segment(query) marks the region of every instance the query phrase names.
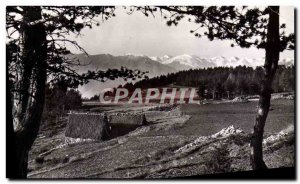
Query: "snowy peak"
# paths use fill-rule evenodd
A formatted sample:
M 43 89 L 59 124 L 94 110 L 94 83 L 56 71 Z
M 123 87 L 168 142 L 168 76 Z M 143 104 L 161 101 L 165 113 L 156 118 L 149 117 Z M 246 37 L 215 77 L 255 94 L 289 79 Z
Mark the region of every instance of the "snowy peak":
M 193 66 L 194 63 L 195 65 L 195 62 L 192 56 L 185 54 L 186 55 L 182 55 L 176 56 L 174 57 L 163 61 L 162 64 L 169 64 L 175 62 L 179 62 L 179 63 L 188 65 Z
M 202 59 L 197 56 L 193 55 L 184 54 L 182 55 L 176 56 L 166 60 L 165 60 L 160 63 L 167 65 L 177 68 L 182 70 L 183 69 L 200 68 L 207 67 L 214 67 L 215 65 L 204 59 Z
M 251 59 L 246 58 L 232 57 L 228 58 L 224 57 L 215 57 L 208 59 L 208 60 L 213 63 L 218 67 L 223 66 L 231 67 L 235 67 L 241 65 L 241 66 L 245 65 L 246 66 L 251 66 L 253 65 L 253 61 L 252 63 Z
M 161 63 L 164 62 L 164 61 L 169 59 L 173 57 L 172 56 L 166 55 L 160 57 L 159 56 L 155 56 L 149 57 L 151 59 L 155 61 L 157 61 Z
M 197 56 L 193 55 L 184 54 L 178 56 L 172 57 L 168 59 L 168 57 L 165 57 L 165 59 L 160 59 L 159 62 L 165 65 L 171 66 L 177 70 L 182 70 L 199 68 L 216 67 L 229 67 L 246 66 L 255 68 L 255 67 L 259 66 L 263 66 L 264 62 L 264 58 L 247 58 L 231 57 L 227 57 L 221 56 L 209 58 L 201 58 Z M 286 59 L 281 59 L 279 62 L 280 65 L 290 66 L 294 65 L 294 59 L 292 58 L 284 58 Z
M 140 54 L 127 53 L 125 54 L 124 55 L 124 56 L 137 57 L 148 57 L 146 55 Z

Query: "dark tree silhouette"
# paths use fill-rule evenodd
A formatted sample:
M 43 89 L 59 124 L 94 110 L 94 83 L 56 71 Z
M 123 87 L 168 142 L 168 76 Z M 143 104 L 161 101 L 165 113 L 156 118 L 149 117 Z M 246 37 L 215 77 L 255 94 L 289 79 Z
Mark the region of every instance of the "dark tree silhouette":
M 134 7 L 129 10 L 132 12 L 136 10 L 143 12 L 147 16 L 151 15 L 155 16 L 154 12 L 159 11 L 167 21 L 167 25 L 177 25 L 183 18 L 187 17 L 189 21 L 192 21 L 199 24 L 199 28 L 190 32 L 197 37 L 205 36 L 211 41 L 215 39 L 226 40 L 233 40 L 232 46 L 238 45 L 243 48 L 248 48 L 252 46 L 265 49 L 266 53 L 264 68 L 264 76 L 260 88 L 260 97 L 258 105 L 257 114 L 253 135 L 251 142 L 251 164 L 253 169 L 263 169 L 267 168 L 263 160 L 262 147 L 263 133 L 266 120 L 269 110 L 272 87 L 272 83 L 277 69 L 280 52 L 287 49 L 293 50 L 295 41 L 294 34 L 286 35 L 284 30 L 285 24 L 279 25 L 279 6 L 273 6 L 267 7 L 262 10 L 258 8 L 223 6 L 218 7 L 214 6 L 207 7 L 199 6 L 163 6 L 153 7 L 148 6 L 144 7 Z
M 115 16 L 114 11 L 115 7 L 94 6 L 96 7 L 76 6 L 62 6 L 56 7 L 42 6 L 26 6 L 20 7 L 12 6 L 8 6 L 6 13 L 7 47 L 6 46 L 8 73 L 7 91 L 8 103 L 11 103 L 8 110 L 8 132 L 14 132 L 11 139 L 7 140 L 12 147 L 10 160 L 6 164 L 12 163 L 12 169 L 8 170 L 7 176 L 10 178 L 26 178 L 27 174 L 27 165 L 28 153 L 38 133 L 44 106 L 45 96 L 46 82 L 54 83 L 62 79 L 66 81 L 69 87 L 74 88 L 81 84 L 85 84 L 90 80 L 97 80 L 103 82 L 107 80 L 113 80 L 119 77 L 127 79 L 140 76 L 144 74 L 136 70 L 129 70 L 125 68 L 102 71 L 88 71 L 87 73 L 79 74 L 71 67 L 80 64 L 77 60 L 72 59 L 70 51 L 66 48 L 65 43 L 69 43 L 81 51 L 86 53 L 76 41 L 68 39 L 67 34 L 80 35 L 80 31 L 86 27 L 92 28 L 92 26 L 100 24 L 95 18 L 101 16 L 103 21 Z M 11 125 L 13 120 L 14 126 Z
M 181 86 L 193 87 L 197 87 L 199 89 L 198 93 L 200 97 L 209 98 L 213 97 L 212 92 L 217 89 L 218 92 L 221 97 L 230 99 L 237 96 L 242 95 L 259 95 L 260 91 L 260 84 L 264 74 L 262 67 L 257 67 L 254 69 L 251 67 L 244 67 L 238 66 L 234 68 L 222 67 L 207 68 L 188 70 L 184 71 L 180 71 L 176 73 L 168 75 L 163 75 L 155 77 L 150 79 L 138 81 L 131 87 L 132 89 L 139 88 L 149 88 L 162 87 L 167 86 L 173 84 Z M 294 66 L 289 66 L 279 65 L 277 74 L 273 83 L 273 92 L 290 92 L 294 91 Z M 131 84 L 124 84 L 123 87 Z M 95 99 L 99 99 L 99 96 L 95 98 Z

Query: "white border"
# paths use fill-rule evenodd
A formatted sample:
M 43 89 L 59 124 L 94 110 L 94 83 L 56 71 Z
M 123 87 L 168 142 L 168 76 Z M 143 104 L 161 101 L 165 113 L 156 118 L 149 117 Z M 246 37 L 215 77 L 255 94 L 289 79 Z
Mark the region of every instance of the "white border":
M 109 1 L 101 0 L 75 0 L 77 1 L 67 0 L 62 1 L 60 0 L 22 0 L 24 1 L 16 0 L 9 0 L 11 1 L 5 3 L 8 5 L 278 5 L 276 4 L 285 5 L 292 5 L 296 4 L 294 0 L 274 1 L 276 0 L 245 0 L 241 1 L 233 0 L 200 0 L 202 1 L 196 0 L 163 0 L 165 1 L 159 0 L 113 0 Z

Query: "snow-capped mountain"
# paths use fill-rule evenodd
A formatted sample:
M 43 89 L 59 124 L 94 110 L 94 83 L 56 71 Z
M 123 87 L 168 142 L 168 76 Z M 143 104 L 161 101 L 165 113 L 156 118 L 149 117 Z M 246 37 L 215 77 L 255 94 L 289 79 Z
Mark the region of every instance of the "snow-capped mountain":
M 218 56 L 220 57 L 205 58 L 201 58 L 197 56 L 193 55 L 183 54 L 185 55 L 181 55 L 173 57 L 150 57 L 150 58 L 163 64 L 174 68 L 179 71 L 179 70 L 183 70 L 199 68 L 216 67 L 221 67 L 219 66 L 228 67 L 247 66 L 252 67 L 254 68 L 258 66 L 262 66 L 264 63 L 264 58 L 250 58 L 228 57 Z M 294 64 L 294 60 L 295 59 L 291 58 L 280 59 L 279 64 L 282 65 L 290 66 Z
M 220 56 L 222 57 L 217 57 L 209 58 L 208 60 L 213 63 L 218 67 L 222 66 L 227 67 L 231 67 L 244 66 L 254 67 L 258 66 L 263 65 L 264 61 L 263 58 L 252 59 L 248 58 L 230 57 L 228 58 L 224 57 Z
M 162 64 L 162 62 L 171 58 L 173 57 L 169 55 L 165 55 L 160 57 L 159 56 L 155 56 L 149 57 L 151 59 L 155 61 L 161 62 Z
M 154 61 L 147 56 L 143 55 L 126 54 L 124 55 L 119 56 L 115 56 L 108 54 L 103 54 L 93 55 L 87 56 L 83 54 L 78 54 L 80 55 L 74 55 L 75 59 L 78 59 L 83 66 L 74 67 L 77 68 L 81 72 L 85 72 L 89 70 L 93 71 L 98 70 L 115 69 L 119 69 L 123 66 L 133 70 L 137 69 L 141 71 L 145 71 L 149 72 L 149 76 L 151 77 L 169 73 L 178 71 L 173 68 L 162 64 L 162 63 Z
M 74 66 L 74 69 L 79 73 L 83 73 L 89 70 L 94 71 L 100 70 L 115 69 L 119 69 L 123 66 L 129 69 L 134 70 L 136 69 L 144 72 L 148 71 L 147 76 L 151 78 L 156 76 L 163 75 L 174 72 L 178 72 L 175 68 L 165 65 L 159 62 L 155 61 L 144 55 L 128 54 L 123 55 L 119 56 L 115 56 L 108 54 L 102 54 L 86 56 L 85 54 L 79 54 L 71 57 L 79 60 L 82 66 Z M 127 82 L 122 79 L 117 79 L 115 80 L 109 80 L 103 83 L 96 81 L 90 81 L 89 83 L 79 87 L 79 91 L 81 92 L 84 97 L 90 97 L 101 92 L 103 89 L 116 87 L 124 84 Z M 141 80 L 137 79 L 136 81 Z
M 180 70 L 184 70 L 198 68 L 210 67 L 214 67 L 215 65 L 215 64 L 208 61 L 207 60 L 194 55 L 193 55 L 183 54 L 185 55 L 174 56 L 176 57 L 171 57 L 167 55 L 162 57 L 149 57 L 165 65 L 167 65 L 174 68 L 179 71 Z
M 216 57 L 208 59 L 210 60 L 210 61 L 216 64 L 216 66 L 224 66 L 228 67 L 245 66 L 253 67 L 254 68 L 258 66 L 263 66 L 264 62 L 265 62 L 265 58 L 246 58 L 232 57 L 228 58 L 224 57 Z M 287 58 L 279 60 L 279 65 L 283 65 L 290 66 L 294 64 L 294 59 L 292 58 Z
M 204 59 L 202 59 L 197 56 L 184 54 L 185 55 L 176 56 L 167 60 L 166 60 L 160 63 L 167 65 L 170 65 L 175 63 L 179 63 L 179 64 L 187 66 L 191 68 L 208 67 L 213 67 L 214 65 L 214 64 Z
M 127 68 L 132 70 L 137 69 L 141 71 L 148 71 L 147 76 L 151 78 L 157 76 L 180 71 L 185 70 L 200 68 L 217 67 L 221 66 L 228 67 L 235 67 L 240 65 L 244 65 L 252 67 L 262 66 L 264 62 L 264 58 L 257 58 L 253 59 L 247 58 L 232 57 L 228 58 L 224 57 L 202 58 L 194 55 L 190 55 L 186 54 L 172 57 L 173 56 L 166 55 L 159 57 L 149 57 L 145 55 L 129 54 L 118 56 L 114 56 L 109 54 L 105 54 L 91 55 L 89 57 L 83 54 L 78 54 L 80 55 L 75 55 L 75 59 L 78 59 L 83 66 L 73 67 L 80 73 L 86 72 L 89 70 L 95 71 L 96 70 L 103 70 L 119 68 L 122 66 L 126 66 Z M 85 85 L 78 87 L 84 97 L 90 97 L 98 93 L 103 89 L 109 87 L 115 87 L 121 84 L 127 83 L 122 79 L 118 79 L 113 81 L 109 80 L 104 83 L 93 81 Z M 283 64 L 289 66 L 294 64 L 294 58 L 286 58 L 281 60 L 280 60 L 279 64 Z

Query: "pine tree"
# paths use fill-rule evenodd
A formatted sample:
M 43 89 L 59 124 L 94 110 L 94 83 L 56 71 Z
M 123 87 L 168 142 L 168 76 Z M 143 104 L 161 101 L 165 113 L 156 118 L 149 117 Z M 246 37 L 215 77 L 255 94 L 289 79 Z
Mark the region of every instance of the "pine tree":
M 279 6 L 271 6 L 267 7 L 262 10 L 257 8 L 226 6 L 211 6 L 207 7 L 199 6 L 164 6 L 152 7 L 149 6 L 145 7 L 137 7 L 131 11 L 137 10 L 141 11 L 147 16 L 159 10 L 163 14 L 168 26 L 177 25 L 183 18 L 187 17 L 189 21 L 192 21 L 199 24 L 199 28 L 195 30 L 191 30 L 191 33 L 198 37 L 205 36 L 212 41 L 216 39 L 223 40 L 232 40 L 233 42 L 230 46 L 239 46 L 243 48 L 248 48 L 252 46 L 261 49 L 265 49 L 265 61 L 263 69 L 264 73 L 263 79 L 260 85 L 260 96 L 254 129 L 254 131 L 251 142 L 251 164 L 253 169 L 263 169 L 267 168 L 263 160 L 262 147 L 263 133 L 266 120 L 269 111 L 272 88 L 272 83 L 277 69 L 280 52 L 294 49 L 295 38 L 294 34 L 286 35 L 284 31 L 285 24 L 279 25 Z
M 26 178 L 27 174 L 28 153 L 34 141 L 37 136 L 44 108 L 46 84 L 47 80 L 53 83 L 59 81 L 63 78 L 71 88 L 75 88 L 92 80 L 97 80 L 103 82 L 107 80 L 113 80 L 119 77 L 126 79 L 141 76 L 139 71 L 128 70 L 127 68 L 116 69 L 112 69 L 104 71 L 88 71 L 87 73 L 79 74 L 71 67 L 75 65 L 81 65 L 78 61 L 70 58 L 70 51 L 65 47 L 66 43 L 70 43 L 81 51 L 87 53 L 76 41 L 67 39 L 65 36 L 71 34 L 80 35 L 81 30 L 86 27 L 92 28 L 94 26 L 100 24 L 94 18 L 100 15 L 104 21 L 114 16 L 114 7 L 97 6 L 93 7 L 81 6 L 61 6 L 57 7 L 43 6 L 24 6 L 20 7 L 12 6 L 8 6 L 6 11 L 7 47 L 6 45 L 8 80 L 7 91 L 8 103 L 12 103 L 16 105 L 9 104 L 9 115 L 14 117 L 8 117 L 8 132 L 13 133 L 7 144 L 13 144 L 8 151 L 12 157 L 9 157 L 8 164 L 12 166 L 7 173 L 7 177 L 12 178 Z M 17 126 L 12 126 L 13 121 Z M 14 116 L 11 112 L 15 112 Z

